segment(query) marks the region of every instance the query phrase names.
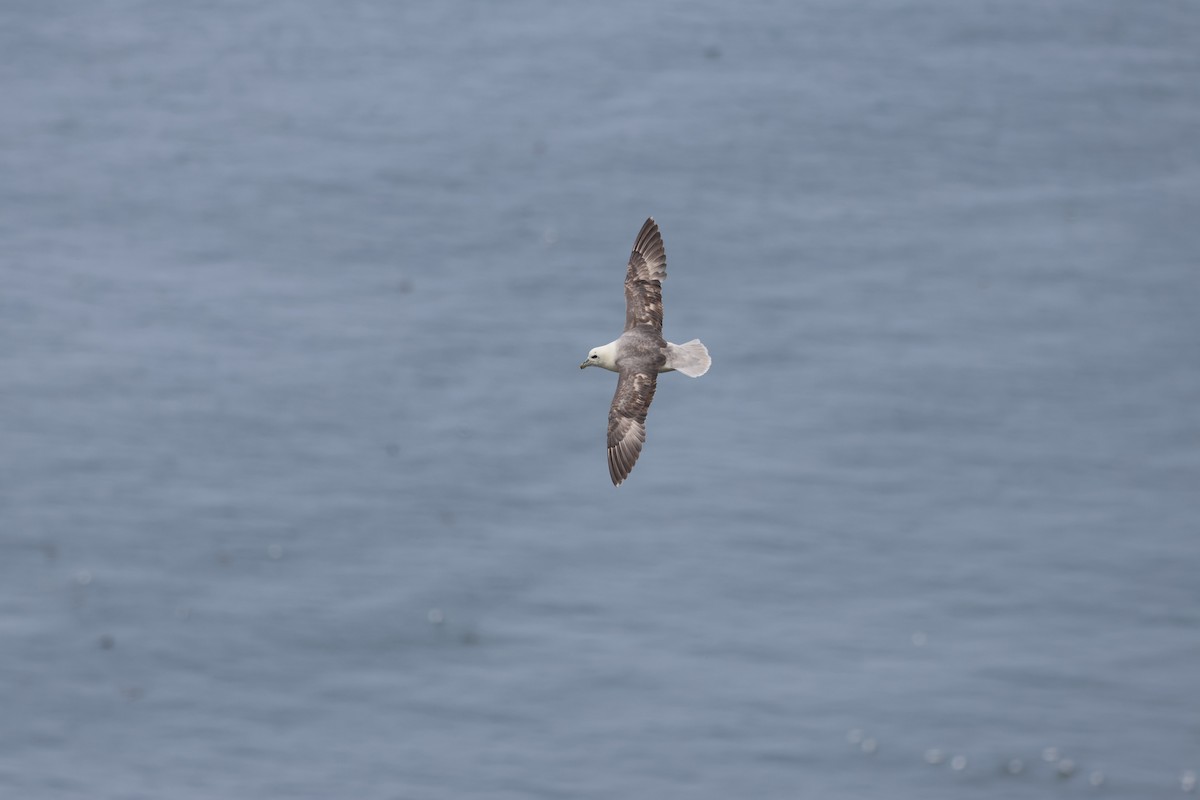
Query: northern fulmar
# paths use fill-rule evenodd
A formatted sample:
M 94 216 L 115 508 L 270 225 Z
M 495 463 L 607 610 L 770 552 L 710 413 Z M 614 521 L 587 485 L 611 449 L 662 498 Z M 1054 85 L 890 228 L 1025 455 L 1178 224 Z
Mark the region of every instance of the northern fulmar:
M 645 420 L 656 389 L 657 374 L 676 370 L 690 377 L 699 377 L 708 371 L 712 361 L 705 346 L 696 338 L 680 346 L 666 341 L 662 335 L 663 314 L 661 281 L 666 278 L 666 261 L 665 250 L 657 223 L 652 217 L 646 220 L 635 240 L 625 279 L 626 316 L 624 332 L 615 341 L 592 349 L 580 369 L 595 365 L 620 374 L 608 417 L 607 454 L 610 477 L 615 487 L 626 479 L 639 457 L 645 438 Z

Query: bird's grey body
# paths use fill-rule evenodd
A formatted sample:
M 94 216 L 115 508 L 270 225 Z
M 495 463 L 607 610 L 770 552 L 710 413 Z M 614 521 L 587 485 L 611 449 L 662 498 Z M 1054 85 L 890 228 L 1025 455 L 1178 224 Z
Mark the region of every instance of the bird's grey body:
M 608 460 L 610 476 L 614 485 L 621 485 L 638 459 L 645 440 L 645 419 L 655 392 L 657 374 L 677 370 L 691 377 L 698 377 L 707 371 L 711 363 L 707 350 L 698 339 L 679 346 L 666 341 L 661 334 L 663 317 L 661 281 L 666 278 L 666 258 L 660 232 L 653 218 L 648 218 L 637 237 L 628 263 L 625 283 L 626 311 L 626 328 L 617 340 L 593 349 L 580 367 L 598 366 L 620 374 L 609 414 L 608 431 Z

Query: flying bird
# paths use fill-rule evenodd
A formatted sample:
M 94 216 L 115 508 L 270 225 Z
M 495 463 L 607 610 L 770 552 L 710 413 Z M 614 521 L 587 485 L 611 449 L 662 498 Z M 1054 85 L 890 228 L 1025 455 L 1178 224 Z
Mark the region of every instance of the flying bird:
M 666 261 L 665 250 L 657 223 L 652 217 L 646 220 L 635 240 L 625 279 L 626 317 L 624 332 L 614 341 L 592 349 L 580 369 L 595 365 L 620 374 L 608 416 L 607 455 L 610 476 L 614 486 L 619 486 L 628 476 L 639 456 L 645 440 L 645 420 L 655 392 L 657 374 L 676 370 L 690 377 L 699 377 L 708 371 L 712 361 L 705 346 L 696 338 L 680 346 L 666 341 L 662 335 L 663 314 L 661 281 L 666 278 Z

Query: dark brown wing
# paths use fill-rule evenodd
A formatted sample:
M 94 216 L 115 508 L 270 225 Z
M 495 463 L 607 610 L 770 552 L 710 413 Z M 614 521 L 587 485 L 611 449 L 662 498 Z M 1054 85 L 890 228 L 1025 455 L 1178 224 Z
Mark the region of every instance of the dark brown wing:
M 641 325 L 646 325 L 661 333 L 663 318 L 661 281 L 666 278 L 666 261 L 665 250 L 657 224 L 652 217 L 647 219 L 636 239 L 628 264 L 625 285 L 626 308 L 627 312 L 625 330 Z
M 627 477 L 638 459 L 645 440 L 645 420 L 656 389 L 656 373 L 622 369 L 610 409 L 608 421 L 607 452 L 610 475 L 614 486 L 619 486 Z

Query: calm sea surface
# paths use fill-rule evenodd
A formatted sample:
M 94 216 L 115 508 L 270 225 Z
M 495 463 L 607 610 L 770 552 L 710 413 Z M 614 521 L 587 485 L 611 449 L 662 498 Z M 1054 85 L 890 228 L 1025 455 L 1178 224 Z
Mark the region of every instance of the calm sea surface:
M 58 0 L 0 5 L 0 797 L 9 798 L 438 798 L 1165 798 L 1186 796 L 1200 758 L 1200 5 L 1162 0 L 688 2 L 206 3 Z M 715 361 L 705 378 L 661 377 L 646 449 L 628 484 L 614 490 L 604 464 L 605 417 L 616 376 L 576 365 L 621 330 L 623 265 L 638 226 L 653 213 L 667 244 L 666 335 L 704 339 Z

